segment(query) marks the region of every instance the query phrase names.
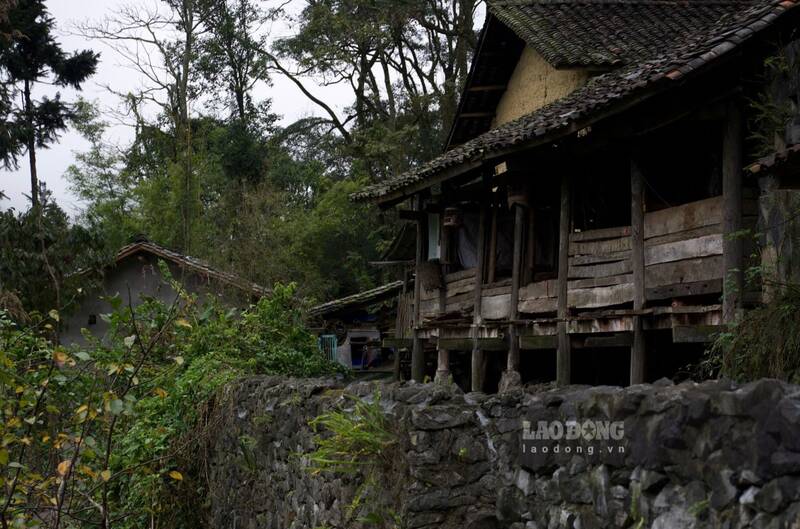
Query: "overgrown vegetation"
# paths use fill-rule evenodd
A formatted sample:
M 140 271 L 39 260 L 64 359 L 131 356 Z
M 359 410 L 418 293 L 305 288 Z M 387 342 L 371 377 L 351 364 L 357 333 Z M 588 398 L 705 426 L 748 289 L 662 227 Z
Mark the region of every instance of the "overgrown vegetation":
M 170 286 L 180 293 L 170 305 L 149 297 L 136 307 L 123 305 L 118 297 L 110 300 L 115 310 L 106 316 L 111 330 L 103 340 L 91 337 L 88 347 L 68 351 L 50 341 L 61 319 L 55 310 L 43 317 L 33 313 L 31 325 L 21 325 L 0 312 L 0 409 L 2 413 L 0 467 L 3 496 L 0 505 L 0 527 L 195 527 L 198 510 L 176 504 L 175 497 L 183 492 L 197 499 L 204 486 L 194 479 L 178 463 L 186 460 L 198 441 L 196 423 L 203 404 L 224 384 L 237 377 L 257 373 L 299 376 L 315 376 L 342 372 L 319 353 L 313 336 L 303 327 L 303 308 L 295 296 L 295 286 L 275 286 L 274 293 L 240 314 L 189 295 L 173 282 Z
M 787 285 L 780 296 L 764 305 L 750 310 L 739 321 L 717 337 L 703 365 L 703 376 L 708 377 L 723 375 L 737 380 L 747 381 L 765 377 L 782 379 L 794 383 L 800 383 L 800 288 L 796 285 Z
M 385 488 L 398 485 L 386 483 L 381 479 L 382 473 L 387 472 L 398 464 L 397 458 L 398 436 L 392 429 L 380 402 L 380 393 L 376 392 L 369 401 L 345 394 L 350 406 L 322 414 L 311 421 L 310 425 L 316 433 L 314 439 L 316 450 L 304 456 L 309 460 L 308 470 L 314 473 L 328 472 L 356 477 L 360 484 L 346 512 L 348 523 L 359 522 L 372 526 L 400 528 L 402 524 L 401 516 L 388 505 L 383 504 L 380 498 L 385 496 Z

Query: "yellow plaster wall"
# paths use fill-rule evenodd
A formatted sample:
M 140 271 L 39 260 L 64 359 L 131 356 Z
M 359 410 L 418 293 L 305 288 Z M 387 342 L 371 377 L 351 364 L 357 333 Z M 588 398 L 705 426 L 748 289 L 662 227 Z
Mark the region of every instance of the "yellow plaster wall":
M 543 57 L 530 47 L 526 46 L 510 79 L 506 90 L 497 106 L 493 127 L 500 125 L 532 112 L 555 100 L 565 96 L 585 83 L 589 76 L 585 70 L 558 70 L 552 67 Z

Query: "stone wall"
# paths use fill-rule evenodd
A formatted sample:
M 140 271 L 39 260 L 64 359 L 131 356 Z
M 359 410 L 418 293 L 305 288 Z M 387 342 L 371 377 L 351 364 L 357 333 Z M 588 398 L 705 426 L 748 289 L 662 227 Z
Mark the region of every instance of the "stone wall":
M 407 528 L 530 529 L 630 527 L 639 529 L 728 528 L 800 529 L 800 387 L 764 380 L 738 388 L 726 381 L 673 385 L 668 382 L 626 388 L 576 387 L 528 393 L 521 391 L 498 395 L 462 394 L 456 387 L 407 383 L 381 386 L 382 404 L 399 436 L 394 466 L 381 475 L 380 501 L 393 509 Z M 253 378 L 230 387 L 217 412 L 221 420 L 210 442 L 206 476 L 210 485 L 210 507 L 213 528 L 264 529 L 359 527 L 346 512 L 357 490 L 358 478 L 314 475 L 305 470 L 302 454 L 312 448 L 312 433 L 306 422 L 325 410 L 349 405 L 340 382 L 319 380 L 307 381 Z M 538 424 L 572 421 L 585 422 L 624 421 L 623 439 L 533 440 L 523 434 L 524 420 L 535 433 Z M 375 386 L 355 383 L 345 390 L 366 399 L 374 394 Z

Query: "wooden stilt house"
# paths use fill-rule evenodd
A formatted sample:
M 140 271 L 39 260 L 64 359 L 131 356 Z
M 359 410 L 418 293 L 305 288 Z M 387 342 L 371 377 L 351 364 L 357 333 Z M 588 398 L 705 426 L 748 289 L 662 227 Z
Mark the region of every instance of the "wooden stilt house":
M 757 157 L 748 132 L 754 111 L 750 102 L 763 88 L 766 62 L 781 44 L 795 40 L 800 14 L 793 0 L 488 0 L 487 18 L 444 154 L 406 173 L 368 187 L 352 198 L 399 209 L 401 218 L 416 224 L 416 253 L 411 325 L 394 345 L 410 348 L 413 379 L 449 376 L 451 361 L 469 365 L 469 389 L 489 391 L 523 382 L 556 380 L 560 383 L 638 383 L 674 373 L 698 356 L 712 336 L 742 308 L 761 300 L 760 289 L 743 281 L 752 245 L 744 230 L 757 227 L 759 189 L 756 179 L 745 178 L 744 166 Z

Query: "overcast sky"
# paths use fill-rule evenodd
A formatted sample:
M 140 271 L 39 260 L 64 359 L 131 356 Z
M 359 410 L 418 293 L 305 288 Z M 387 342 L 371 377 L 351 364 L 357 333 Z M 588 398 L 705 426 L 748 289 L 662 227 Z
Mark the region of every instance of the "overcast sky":
M 141 80 L 125 63 L 123 58 L 99 41 L 91 41 L 74 34 L 74 25 L 85 20 L 98 20 L 107 15 L 113 14 L 116 8 L 123 3 L 146 3 L 156 0 L 47 0 L 48 9 L 57 22 L 59 40 L 65 50 L 69 51 L 90 48 L 100 52 L 101 58 L 97 74 L 85 84 L 81 95 L 87 99 L 97 101 L 103 110 L 117 108 L 118 99 L 102 87 L 108 85 L 119 92 L 141 86 Z M 46 182 L 59 204 L 73 216 L 80 212 L 82 204 L 70 191 L 69 184 L 63 177 L 65 170 L 74 161 L 74 152 L 86 149 L 87 143 L 75 132 L 68 132 L 61 137 L 59 144 L 52 145 L 49 149 L 37 151 L 37 165 L 40 179 Z M 270 96 L 273 100 L 273 110 L 282 115 L 283 124 L 290 123 L 301 117 L 319 113 L 317 108 L 305 98 L 290 81 L 280 78 L 274 78 L 272 87 L 260 86 L 255 93 L 256 97 Z M 30 183 L 26 157 L 20 164 L 20 170 L 11 172 L 0 169 L 0 190 L 8 196 L 9 200 L 0 200 L 0 210 L 12 207 L 19 210 L 27 208 Z M 338 109 L 349 103 L 348 92 L 344 87 L 320 87 L 310 83 L 316 95 L 321 95 Z M 109 140 L 124 143 L 131 140 L 132 130 L 122 125 L 111 127 L 108 136 Z M 272 27 L 269 33 L 274 36 L 285 35 L 290 29 L 285 27 Z M 62 96 L 71 101 L 77 94 L 72 90 L 62 90 Z M 41 90 L 38 95 L 56 92 Z

